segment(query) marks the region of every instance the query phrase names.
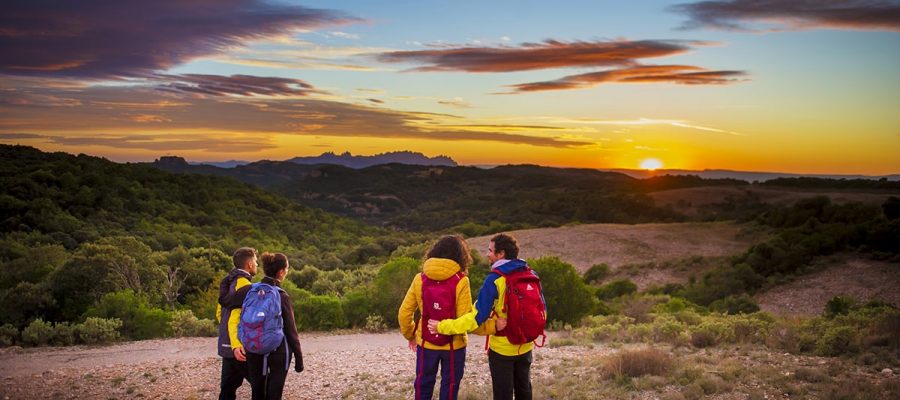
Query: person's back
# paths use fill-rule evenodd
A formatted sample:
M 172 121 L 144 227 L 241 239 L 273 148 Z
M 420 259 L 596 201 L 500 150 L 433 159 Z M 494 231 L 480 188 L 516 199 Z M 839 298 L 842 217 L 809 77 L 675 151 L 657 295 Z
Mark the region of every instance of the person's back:
M 236 391 L 247 377 L 247 371 L 246 360 L 242 352 L 242 345 L 237 337 L 237 331 L 241 308 L 230 306 L 225 299 L 234 294 L 237 290 L 250 285 L 250 280 L 256 271 L 257 259 L 257 253 L 255 249 L 245 247 L 237 250 L 233 256 L 233 263 L 235 267 L 220 283 L 219 290 L 219 303 L 216 309 L 216 317 L 219 324 L 218 330 L 217 353 L 222 359 L 219 400 L 232 400 L 236 398 Z
M 295 360 L 295 371 L 299 373 L 304 370 L 303 358 L 296 326 L 294 311 L 289 296 L 280 286 L 286 275 L 289 267 L 287 257 L 281 253 L 265 253 L 260 256 L 265 275 L 256 288 L 267 288 L 274 287 L 278 293 L 280 305 L 279 315 L 283 341 L 271 352 L 267 352 L 267 346 L 262 346 L 262 350 L 257 351 L 256 347 L 245 346 L 248 350 L 246 354 L 248 370 L 248 375 L 251 385 L 253 400 L 259 400 L 282 399 L 284 386 L 292 358 Z M 245 296 L 254 296 L 259 295 L 251 290 Z M 245 298 L 244 305 L 249 302 Z
M 471 296 L 469 280 L 465 273 L 471 260 L 466 243 L 459 236 L 445 236 L 436 243 L 428 253 L 422 267 L 423 272 L 414 277 L 398 312 L 398 320 L 402 334 L 409 342 L 409 346 L 417 353 L 416 376 L 414 383 L 415 399 L 431 399 L 439 367 L 442 375 L 440 393 L 440 399 L 457 399 L 459 387 L 464 372 L 466 348 L 468 341 L 466 333 L 449 336 L 431 335 L 424 328 L 424 321 L 431 315 L 453 318 L 466 314 L 471 310 Z M 421 311 L 422 317 L 417 323 L 413 318 L 417 310 Z
M 535 345 L 531 342 L 519 343 L 519 339 L 511 341 L 504 331 L 507 326 L 507 311 L 504 306 L 504 298 L 507 294 L 509 280 L 506 278 L 512 275 L 522 273 L 536 274 L 529 269 L 525 261 L 518 259 L 518 247 L 515 239 L 508 235 L 502 234 L 492 237 L 488 251 L 488 258 L 491 263 L 491 271 L 486 277 L 477 297 L 473 311 L 454 320 L 429 321 L 428 328 L 442 334 L 451 334 L 475 330 L 488 324 L 495 317 L 497 333 L 487 335 L 489 367 L 491 372 L 493 395 L 494 399 L 512 399 L 514 394 L 517 400 L 531 399 L 532 395 L 530 377 L 530 366 L 533 360 L 532 351 Z M 543 318 L 546 322 L 546 306 L 541 296 L 540 300 L 544 311 Z

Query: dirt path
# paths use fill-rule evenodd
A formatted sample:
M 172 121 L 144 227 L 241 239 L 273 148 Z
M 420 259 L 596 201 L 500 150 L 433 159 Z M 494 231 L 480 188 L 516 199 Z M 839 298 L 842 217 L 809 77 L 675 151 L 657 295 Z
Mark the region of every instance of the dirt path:
M 4 399 L 50 398 L 55 399 L 213 399 L 218 396 L 221 361 L 214 353 L 216 338 L 185 338 L 134 342 L 102 347 L 85 347 L 0 350 L 0 396 Z M 306 370 L 300 374 L 289 372 L 284 395 L 285 399 L 395 398 L 411 398 L 416 355 L 407 348 L 405 340 L 396 332 L 379 334 L 301 335 Z M 483 398 L 490 390 L 490 377 L 481 337 L 471 336 L 466 359 L 465 383 L 461 393 L 468 393 L 468 398 Z M 584 349 L 573 347 L 539 348 L 532 371 L 533 379 L 552 379 L 554 369 L 567 360 L 584 358 Z M 250 398 L 249 384 L 244 384 L 238 391 L 238 398 Z M 605 347 L 598 346 L 589 350 L 592 356 L 611 351 Z
M 216 338 L 179 338 L 131 342 L 101 347 L 75 346 L 58 348 L 0 349 L 3 361 L 0 365 L 0 376 L 5 378 L 38 375 L 48 371 L 64 369 L 88 369 L 98 366 L 110 367 L 138 365 L 162 361 L 176 362 L 207 358 L 215 356 Z M 358 334 L 342 335 L 312 334 L 314 335 L 300 335 L 304 351 L 312 352 L 331 351 L 337 349 L 363 352 L 376 350 L 381 348 L 402 346 L 406 343 L 399 334 Z

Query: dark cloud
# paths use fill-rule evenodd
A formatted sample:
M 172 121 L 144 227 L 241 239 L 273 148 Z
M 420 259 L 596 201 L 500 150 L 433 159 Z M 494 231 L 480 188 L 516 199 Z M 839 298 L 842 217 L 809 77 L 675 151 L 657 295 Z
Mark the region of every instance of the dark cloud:
M 183 74 L 181 75 L 156 75 L 155 78 L 165 82 L 157 86 L 160 90 L 215 96 L 235 95 L 244 96 L 305 96 L 312 93 L 318 93 L 313 86 L 301 80 L 295 79 L 275 77 L 262 77 L 246 75 L 235 75 L 227 76 L 196 74 Z
M 588 141 L 567 139 L 565 130 L 559 130 L 559 136 L 545 135 L 544 128 L 531 130 L 523 128 L 510 133 L 493 126 L 453 126 L 462 118 L 447 114 L 399 111 L 385 108 L 306 98 L 290 98 L 274 99 L 258 97 L 242 98 L 238 101 L 228 96 L 195 96 L 189 93 L 161 91 L 152 87 L 94 86 L 70 93 L 64 89 L 32 88 L 30 93 L 0 91 L 0 115 L 13 115 L 17 118 L 0 118 L 0 132 L 65 132 L 65 135 L 49 134 L 56 143 L 74 146 L 98 145 L 156 150 L 177 150 L 183 148 L 208 148 L 216 151 L 240 147 L 243 143 L 228 139 L 220 148 L 211 147 L 218 138 L 203 136 L 210 132 L 221 132 L 225 135 L 259 135 L 263 137 L 279 134 L 354 137 L 492 141 L 508 143 L 561 148 L 591 145 Z M 77 106 L 61 107 L 41 103 L 41 99 L 57 97 L 64 93 L 79 102 Z M 185 136 L 174 139 L 172 135 L 185 132 L 204 132 L 195 144 Z M 11 97 L 28 99 L 27 105 L 3 101 Z M 143 135 L 102 135 L 110 132 L 139 132 Z
M 0 140 L 4 141 L 26 139 L 37 139 L 46 138 L 46 135 L 33 134 L 29 133 L 0 133 Z
M 588 41 L 566 42 L 550 40 L 541 43 L 525 43 L 518 47 L 468 47 L 382 53 L 376 57 L 382 62 L 399 62 L 422 63 L 428 65 L 414 69 L 416 71 L 510 72 L 566 67 L 615 66 L 631 65 L 636 64 L 639 59 L 670 56 L 687 52 L 691 49 L 691 45 L 704 45 L 706 42 L 686 41 L 656 41 L 652 40 L 634 41 Z
M 732 0 L 728 1 L 705 1 L 673 6 L 671 10 L 685 14 L 690 18 L 684 27 L 689 28 L 708 27 L 729 30 L 760 30 L 745 24 L 749 22 L 773 24 L 776 29 L 798 30 L 817 28 L 847 29 L 881 31 L 900 31 L 900 2 L 884 0 Z
M 384 102 L 384 101 L 379 99 L 373 98 L 369 98 L 368 101 L 377 104 L 383 104 Z
M 261 151 L 277 147 L 268 140 L 259 138 L 247 139 L 224 138 L 219 136 L 196 135 L 192 137 L 175 137 L 163 134 L 155 135 L 144 134 L 140 135 L 88 136 L 45 136 L 50 142 L 62 145 L 75 146 L 101 146 L 122 149 L 137 149 L 159 151 L 169 151 L 196 150 L 210 152 L 248 153 Z
M 249 40 L 332 24 L 346 23 L 357 20 L 339 12 L 286 5 L 258 0 L 229 0 L 225 1 L 191 0 L 118 1 L 96 0 L 60 1 L 25 0 L 4 0 L 0 21 L 0 73 L 14 75 L 76 77 L 90 79 L 107 79 L 142 76 L 164 70 L 198 57 L 216 54 Z
M 654 65 L 652 66 L 641 66 L 588 73 L 564 77 L 559 80 L 511 85 L 509 87 L 513 88 L 513 93 L 585 88 L 605 83 L 668 83 L 694 85 L 712 85 L 733 83 L 738 81 L 747 74 L 742 71 L 711 71 L 696 66 L 678 65 Z

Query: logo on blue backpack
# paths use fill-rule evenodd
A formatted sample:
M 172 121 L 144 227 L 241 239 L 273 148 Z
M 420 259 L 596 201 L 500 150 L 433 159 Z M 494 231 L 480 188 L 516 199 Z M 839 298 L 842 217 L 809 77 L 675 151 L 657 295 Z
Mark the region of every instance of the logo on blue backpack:
M 246 351 L 256 354 L 267 354 L 275 350 L 285 340 L 283 330 L 283 322 L 281 306 L 280 288 L 264 283 L 253 283 L 243 303 L 238 330 L 238 338 Z

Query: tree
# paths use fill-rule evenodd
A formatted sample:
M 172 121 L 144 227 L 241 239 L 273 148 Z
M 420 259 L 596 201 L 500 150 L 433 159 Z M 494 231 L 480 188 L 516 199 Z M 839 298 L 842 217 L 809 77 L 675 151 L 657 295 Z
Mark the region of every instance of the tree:
M 566 323 L 578 323 L 582 318 L 593 311 L 596 301 L 591 290 L 585 283 L 574 267 L 556 257 L 544 257 L 528 261 L 529 266 L 536 271 L 540 278 L 547 309 L 549 319 Z
M 392 326 L 397 326 L 397 312 L 414 276 L 420 271 L 420 261 L 406 257 L 401 257 L 390 260 L 381 268 L 376 276 L 373 286 L 373 301 L 375 308 L 375 312 L 383 317 L 386 322 Z

